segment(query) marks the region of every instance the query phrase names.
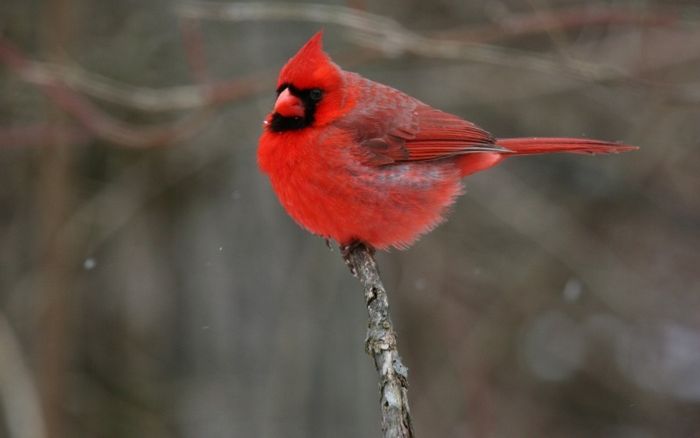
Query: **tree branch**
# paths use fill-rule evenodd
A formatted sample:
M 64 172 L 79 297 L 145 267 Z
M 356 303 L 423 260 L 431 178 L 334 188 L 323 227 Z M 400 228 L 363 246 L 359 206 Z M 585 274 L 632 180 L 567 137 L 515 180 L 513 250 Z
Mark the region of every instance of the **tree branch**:
M 36 84 L 38 89 L 45 95 L 59 108 L 74 118 L 86 129 L 98 137 L 126 147 L 150 147 L 161 146 L 182 138 L 193 133 L 211 114 L 208 107 L 203 108 L 169 124 L 144 127 L 138 127 L 121 121 L 106 113 L 83 96 L 70 89 L 58 76 L 51 75 L 43 77 L 36 68 L 41 64 L 35 64 L 8 40 L 0 35 L 0 63 L 5 64 L 9 70 L 25 81 Z
M 13 438 L 47 438 L 47 434 L 45 421 L 42 414 L 40 398 L 30 369 L 27 365 L 20 343 L 7 318 L 0 311 L 0 404 L 5 412 L 0 412 L 5 421 L 8 437 Z
M 392 56 L 411 54 L 423 57 L 462 60 L 508 67 L 515 66 L 545 73 L 555 72 L 588 81 L 606 81 L 632 78 L 630 72 L 612 65 L 606 65 L 575 59 L 562 59 L 536 53 L 481 43 L 473 39 L 469 41 L 447 40 L 423 35 L 406 28 L 391 18 L 341 6 L 309 3 L 268 3 L 193 1 L 184 1 L 178 4 L 177 11 L 181 18 L 189 19 L 231 21 L 283 21 L 298 20 L 325 24 L 330 23 L 342 26 L 350 31 L 349 36 L 354 42 Z M 550 19 L 546 24 L 560 26 L 555 20 Z M 539 30 L 547 30 L 546 25 L 541 25 Z M 594 17 L 597 22 L 601 17 Z
M 375 367 L 379 375 L 379 382 L 381 397 L 382 429 L 385 438 L 410 438 L 414 436 L 411 420 L 407 394 L 408 386 L 408 371 L 401 361 L 397 346 L 397 337 L 390 318 L 388 296 L 381 280 L 376 262 L 373 255 L 373 251 L 362 244 L 356 244 L 342 250 L 344 257 L 354 276 L 358 278 L 363 287 L 369 318 L 366 346 L 366 351 L 374 360 Z

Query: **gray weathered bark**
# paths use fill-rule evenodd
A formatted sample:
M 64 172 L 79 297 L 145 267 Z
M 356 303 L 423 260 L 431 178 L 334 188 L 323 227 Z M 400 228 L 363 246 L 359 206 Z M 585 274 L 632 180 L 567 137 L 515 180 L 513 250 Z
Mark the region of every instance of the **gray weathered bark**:
M 357 244 L 343 250 L 344 257 L 352 272 L 360 281 L 363 287 L 369 318 L 366 346 L 367 353 L 372 356 L 379 376 L 379 384 L 381 396 L 382 429 L 385 438 L 410 438 L 414 437 L 409 408 L 407 392 L 408 382 L 407 369 L 402 363 L 397 346 L 397 337 L 391 321 L 388 297 L 380 277 L 377 265 L 373 255 L 373 251 L 362 244 Z

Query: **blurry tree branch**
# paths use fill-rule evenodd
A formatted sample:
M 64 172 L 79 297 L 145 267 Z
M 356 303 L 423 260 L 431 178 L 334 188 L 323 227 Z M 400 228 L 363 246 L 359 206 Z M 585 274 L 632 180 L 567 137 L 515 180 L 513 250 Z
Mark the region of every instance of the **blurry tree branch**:
M 182 42 L 190 69 L 197 82 L 202 83 L 209 83 L 209 69 L 207 64 L 204 38 L 199 25 L 199 21 L 184 19 L 180 21 L 180 30 L 182 37 Z
M 438 33 L 440 37 L 485 43 L 493 41 L 502 41 L 560 30 L 573 30 L 592 26 L 615 25 L 632 25 L 644 27 L 660 27 L 672 25 L 678 18 L 676 14 L 661 10 L 652 10 L 614 5 L 592 4 L 584 7 L 578 6 L 554 10 L 512 14 L 504 17 L 500 17 L 498 22 L 482 25 L 472 25 L 467 27 L 451 29 Z
M 401 361 L 397 345 L 397 336 L 390 318 L 390 311 L 387 293 L 381 280 L 376 262 L 372 251 L 364 245 L 360 244 L 343 250 L 345 259 L 352 272 L 360 281 L 363 287 L 369 318 L 366 346 L 367 353 L 372 356 L 379 378 L 381 396 L 380 400 L 382 417 L 382 430 L 385 437 L 398 438 L 414 437 L 412 426 L 407 392 L 408 388 L 408 371 Z
M 181 18 L 240 21 L 265 20 L 298 20 L 341 25 L 353 31 L 351 38 L 360 44 L 376 49 L 391 56 L 410 54 L 432 58 L 458 59 L 510 67 L 514 66 L 544 72 L 561 72 L 584 80 L 601 81 L 628 77 L 629 73 L 617 67 L 573 59 L 561 59 L 524 51 L 484 44 L 475 40 L 473 36 L 469 41 L 449 40 L 424 36 L 405 28 L 397 22 L 389 18 L 355 9 L 339 6 L 308 3 L 227 3 L 190 1 L 182 3 L 178 10 Z M 579 16 L 575 21 L 571 19 L 571 11 L 565 11 L 569 27 L 581 27 L 588 24 L 587 16 L 592 22 L 620 21 L 620 9 L 603 17 L 602 6 L 596 14 Z M 562 26 L 556 14 L 552 13 L 547 20 L 540 20 L 535 30 L 540 31 Z M 644 20 L 642 24 L 659 24 L 656 20 Z M 494 33 L 489 34 L 481 31 L 492 39 Z
M 62 125 L 47 123 L 35 123 L 35 124 L 20 126 L 0 127 L 0 147 L 7 147 L 16 145 L 29 146 L 44 146 L 67 143 L 74 144 L 81 144 L 89 140 L 92 136 L 83 129 L 72 126 L 66 124 Z
M 173 123 L 162 126 L 139 127 L 128 125 L 110 116 L 85 98 L 71 89 L 56 75 L 44 75 L 49 70 L 37 68 L 39 64 L 31 62 L 9 41 L 0 36 L 0 61 L 21 78 L 28 82 L 33 83 L 58 107 L 74 118 L 89 131 L 101 138 L 123 146 L 134 147 L 145 147 L 162 145 L 187 135 L 202 122 L 206 115 L 206 111 L 195 112 Z
M 6 412 L 2 417 L 6 423 L 9 438 L 43 438 L 47 436 L 39 399 L 35 383 L 32 379 L 32 373 L 28 368 L 24 360 L 21 347 L 9 323 L 4 315 L 0 314 L 0 404 Z
M 60 65 L 38 62 L 29 62 L 22 78 L 37 85 L 46 85 L 58 80 L 73 89 L 102 100 L 144 112 L 167 112 L 196 109 L 215 105 L 251 95 L 266 89 L 268 84 L 264 77 L 274 78 L 272 72 L 252 75 L 236 79 L 195 85 L 185 85 L 159 89 L 159 88 L 140 87 L 127 84 L 87 71 L 76 65 Z

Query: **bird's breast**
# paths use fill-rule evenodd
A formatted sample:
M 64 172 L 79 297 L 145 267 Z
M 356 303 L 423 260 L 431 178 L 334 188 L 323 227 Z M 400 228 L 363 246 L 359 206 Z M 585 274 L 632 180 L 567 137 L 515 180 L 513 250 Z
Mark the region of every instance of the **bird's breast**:
M 303 137 L 299 136 L 291 143 L 289 138 L 279 137 L 259 148 L 260 167 L 268 173 L 273 188 L 287 212 L 301 225 L 313 233 L 334 239 L 342 243 L 358 239 L 379 248 L 390 246 L 404 247 L 418 236 L 441 221 L 445 209 L 461 191 L 461 186 L 458 168 L 453 161 L 410 162 L 381 166 L 369 165 L 362 161 L 361 145 L 357 144 L 349 133 L 326 131 L 324 135 Z

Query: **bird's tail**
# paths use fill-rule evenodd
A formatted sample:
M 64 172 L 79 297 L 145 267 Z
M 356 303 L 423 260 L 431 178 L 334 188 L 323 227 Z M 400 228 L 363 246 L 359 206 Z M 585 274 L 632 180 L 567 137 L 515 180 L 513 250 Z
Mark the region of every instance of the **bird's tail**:
M 604 154 L 619 153 L 638 149 L 638 147 L 620 143 L 578 138 L 520 138 L 498 139 L 495 144 L 506 149 L 504 152 L 468 154 L 461 156 L 458 160 L 458 164 L 461 171 L 461 176 L 466 176 L 495 166 L 505 158 L 517 155 L 528 155 L 563 152 L 585 154 Z
M 638 147 L 619 143 L 588 139 L 576 138 L 517 138 L 499 139 L 496 141 L 497 145 L 507 148 L 514 154 L 519 155 L 526 155 L 550 153 L 562 152 L 588 154 L 602 154 L 619 153 L 638 149 Z

